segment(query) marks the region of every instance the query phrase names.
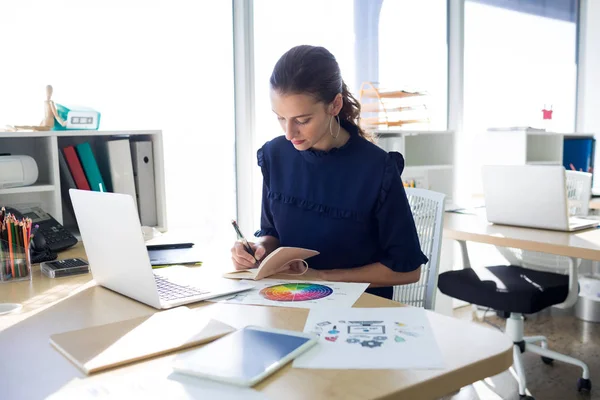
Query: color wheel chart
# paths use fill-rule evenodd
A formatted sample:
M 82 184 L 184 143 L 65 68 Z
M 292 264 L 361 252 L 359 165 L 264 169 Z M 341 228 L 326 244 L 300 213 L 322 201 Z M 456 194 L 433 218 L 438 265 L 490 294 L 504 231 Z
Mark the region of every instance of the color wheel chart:
M 265 299 L 273 301 L 288 302 L 294 302 L 316 300 L 329 296 L 333 293 L 333 289 L 328 286 L 311 283 L 286 283 L 263 288 L 259 293 Z

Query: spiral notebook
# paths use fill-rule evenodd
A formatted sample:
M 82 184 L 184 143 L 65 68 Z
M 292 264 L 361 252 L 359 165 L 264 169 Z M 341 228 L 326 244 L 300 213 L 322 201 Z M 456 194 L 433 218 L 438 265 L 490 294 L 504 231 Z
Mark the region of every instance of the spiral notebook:
M 237 270 L 228 272 L 223 275 L 225 278 L 240 279 L 259 280 L 278 273 L 285 273 L 289 269 L 289 265 L 294 261 L 303 261 L 307 269 L 309 265 L 304 261 L 311 257 L 318 255 L 318 251 L 308 249 L 293 247 L 279 247 L 265 258 L 261 263 L 258 268 L 247 270 Z M 293 274 L 297 276 L 302 274 Z
M 206 318 L 199 313 L 183 306 L 150 315 L 93 327 L 61 333 L 50 336 L 50 344 L 85 373 L 88 374 L 194 346 L 214 340 L 236 330 L 235 328 L 217 320 Z

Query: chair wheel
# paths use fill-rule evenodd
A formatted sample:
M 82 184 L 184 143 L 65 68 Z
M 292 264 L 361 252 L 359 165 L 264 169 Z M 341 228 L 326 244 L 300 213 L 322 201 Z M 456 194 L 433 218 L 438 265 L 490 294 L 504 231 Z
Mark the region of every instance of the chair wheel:
M 591 382 L 589 379 L 579 378 L 577 384 L 577 390 L 580 392 L 584 390 L 589 392 L 590 390 L 591 392 Z
M 544 364 L 548 365 L 552 365 L 554 360 L 554 359 L 543 356 L 541 356 L 541 360 L 542 360 Z
M 520 399 L 523 400 L 535 400 L 535 398 L 531 396 L 527 395 L 520 395 Z

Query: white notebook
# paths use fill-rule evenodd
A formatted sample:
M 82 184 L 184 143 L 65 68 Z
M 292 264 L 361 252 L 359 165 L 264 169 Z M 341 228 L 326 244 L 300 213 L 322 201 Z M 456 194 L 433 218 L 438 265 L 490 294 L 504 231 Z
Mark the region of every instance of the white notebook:
M 234 331 L 233 327 L 217 320 L 207 318 L 198 312 L 182 306 L 150 315 L 98 326 L 55 334 L 50 337 L 50 344 L 85 373 L 88 374 L 194 346 L 211 341 Z

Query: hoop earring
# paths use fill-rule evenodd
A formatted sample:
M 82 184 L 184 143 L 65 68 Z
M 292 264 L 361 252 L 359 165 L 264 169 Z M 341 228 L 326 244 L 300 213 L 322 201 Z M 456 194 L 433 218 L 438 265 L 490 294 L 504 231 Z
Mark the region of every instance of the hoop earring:
M 334 118 L 334 116 L 333 115 L 330 119 L 329 126 L 330 135 L 335 139 L 338 137 L 340 132 L 341 128 L 340 120 L 338 115 L 335 116 L 335 117 L 338 124 L 338 128 L 336 134 L 334 135 L 332 130 L 331 123 Z

